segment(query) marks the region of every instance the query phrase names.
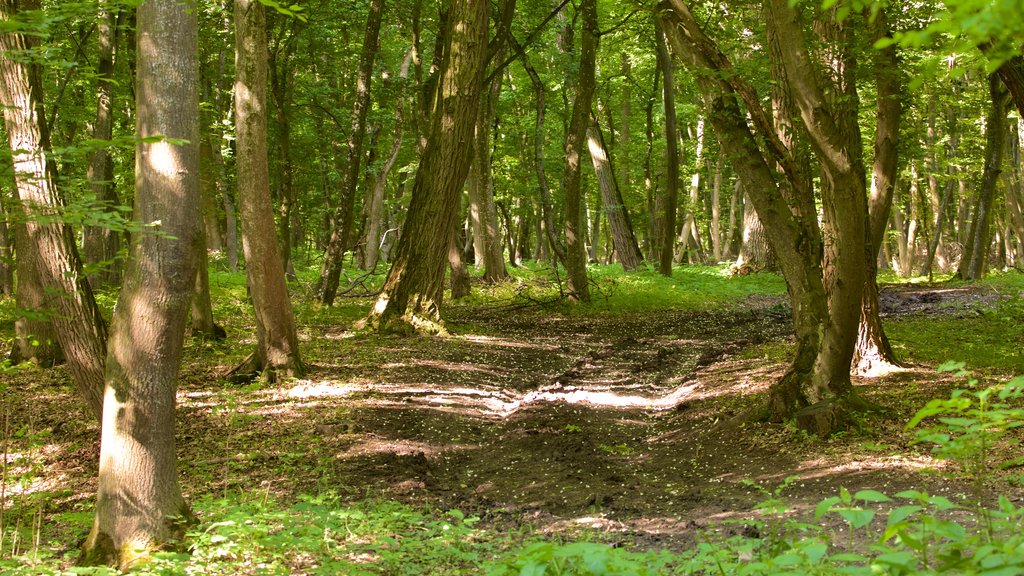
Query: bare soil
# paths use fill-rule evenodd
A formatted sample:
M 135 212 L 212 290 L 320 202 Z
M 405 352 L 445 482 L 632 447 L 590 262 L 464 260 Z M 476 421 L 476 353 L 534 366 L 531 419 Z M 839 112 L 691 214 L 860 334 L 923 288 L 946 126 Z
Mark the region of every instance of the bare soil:
M 799 513 L 843 487 L 891 492 L 910 487 L 957 494 L 965 487 L 931 469 L 939 466 L 902 426 L 930 398 L 944 396 L 960 382 L 920 366 L 856 383 L 859 393 L 890 411 L 860 418 L 851 428 L 829 439 L 811 438 L 782 423 L 726 424 L 763 403 L 766 390 L 784 371 L 791 326 L 783 300 L 751 299 L 743 311 L 703 312 L 664 311 L 644 314 L 565 315 L 529 308 L 515 310 L 452 306 L 448 317 L 451 337 L 396 337 L 352 333 L 347 326 L 313 325 L 303 333 L 311 370 L 307 380 L 237 387 L 215 377 L 230 368 L 229 354 L 249 344 L 216 344 L 192 341 L 180 391 L 178 449 L 186 493 L 269 492 L 283 497 L 329 489 L 355 499 L 369 495 L 459 509 L 495 527 L 512 530 L 523 525 L 556 532 L 598 530 L 615 539 L 645 547 L 679 548 L 690 544 L 699 531 L 714 527 L 739 531 L 764 496 L 744 481 L 772 488 L 791 475 L 800 477 L 783 494 Z M 22 373 L 4 394 L 8 430 L 26 429 L 47 436 L 38 449 L 43 465 L 34 488 L 52 495 L 40 504 L 46 517 L 75 510 L 89 511 L 95 488 L 98 431 L 77 406 L 63 370 Z M 881 303 L 886 314 L 967 314 L 990 294 L 932 288 L 884 289 Z M 74 546 L 75 526 L 53 525 Z M 9 489 L 5 497 L 8 505 L 19 496 Z

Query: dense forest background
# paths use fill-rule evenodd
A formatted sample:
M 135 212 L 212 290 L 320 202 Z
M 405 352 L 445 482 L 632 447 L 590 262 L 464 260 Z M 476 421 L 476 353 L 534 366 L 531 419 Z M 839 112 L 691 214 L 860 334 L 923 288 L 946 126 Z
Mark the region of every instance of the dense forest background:
M 423 532 L 425 540 L 379 542 L 363 551 L 269 560 L 276 571 L 391 570 L 387 550 L 452 543 L 434 532 L 451 530 L 463 555 L 403 569 L 483 570 L 472 540 L 487 540 L 496 573 L 534 566 L 573 573 L 691 571 L 757 556 L 764 572 L 830 557 L 834 569 L 951 570 L 986 559 L 1011 574 L 1024 560 L 1020 548 L 987 549 L 1021 518 L 1010 473 L 991 471 L 1021 423 L 1021 275 L 1024 265 L 1024 133 L 1024 19 L 1015 1 L 694 3 L 682 0 L 446 1 L 83 1 L 0 0 L 0 83 L 7 147 L 0 151 L 0 299 L 4 386 L 4 450 L 0 553 L 33 569 L 59 571 L 71 563 L 175 571 L 260 565 L 260 558 L 311 544 L 299 525 L 305 509 L 334 531 L 346 513 L 387 533 Z M 816 507 L 864 535 L 843 545 L 796 525 L 779 493 L 812 476 L 806 459 L 820 452 L 824 471 L 853 452 L 888 451 L 901 471 L 825 482 L 858 486 Z M 636 537 L 624 547 L 661 549 L 664 554 L 554 545 L 528 532 L 506 541 L 489 533 L 534 522 L 545 530 L 587 509 L 603 519 L 593 529 Z M 934 500 L 909 462 L 924 458 L 905 421 L 919 428 L 938 421 L 920 440 L 959 464 L 964 479 L 938 487 L 964 493 L 964 501 Z M 706 548 L 695 547 L 707 508 L 759 510 L 763 518 Z M 868 506 L 897 496 L 911 502 L 889 515 L 881 549 L 868 550 Z M 642 530 L 639 517 L 648 512 L 696 523 Z M 260 529 L 217 538 L 203 526 L 242 526 L 248 514 Z M 712 487 L 724 478 L 753 480 L 743 496 Z M 805 511 L 831 491 L 795 489 Z M 691 464 L 684 488 L 669 479 L 684 454 Z M 63 457 L 78 464 L 70 476 L 53 469 Z M 928 553 L 928 537 L 948 548 Z

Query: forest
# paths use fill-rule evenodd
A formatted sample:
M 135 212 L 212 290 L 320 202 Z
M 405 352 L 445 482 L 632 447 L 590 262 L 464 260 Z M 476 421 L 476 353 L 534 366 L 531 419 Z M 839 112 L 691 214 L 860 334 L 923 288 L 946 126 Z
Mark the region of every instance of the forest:
M 0 574 L 399 574 L 582 575 L 726 574 L 1024 574 L 1024 158 L 1024 4 L 1019 0 L 719 0 L 0 0 L 0 101 L 6 145 L 0 152 Z

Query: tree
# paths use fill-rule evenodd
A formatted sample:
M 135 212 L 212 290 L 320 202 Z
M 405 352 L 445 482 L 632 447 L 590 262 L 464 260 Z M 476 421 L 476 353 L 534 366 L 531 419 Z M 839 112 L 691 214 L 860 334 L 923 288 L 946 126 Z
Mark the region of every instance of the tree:
M 655 199 L 653 231 L 654 235 L 652 260 L 658 261 L 660 274 L 671 277 L 674 252 L 675 228 L 679 181 L 679 158 L 675 96 L 675 85 L 673 65 L 669 55 L 663 24 L 660 19 L 656 19 L 656 49 L 658 64 L 664 78 L 662 91 L 665 115 L 666 169 L 666 189 Z
M 25 13 L 40 9 L 39 1 L 1 0 L 0 17 L 6 25 L 6 31 L 0 35 L 0 102 L 3 106 L 4 121 L 12 153 L 16 186 L 25 219 L 25 240 L 34 246 L 35 271 L 48 303 L 43 307 L 53 312 L 51 320 L 78 389 L 93 413 L 99 418 L 103 402 L 103 360 L 106 354 L 107 325 L 96 304 L 88 280 L 84 274 L 71 228 L 63 223 L 62 212 L 65 201 L 58 187 L 56 165 L 51 157 L 49 131 L 43 105 L 41 67 L 32 54 L 38 45 L 37 23 L 29 20 Z
M 597 179 L 612 237 L 612 241 L 617 258 L 626 271 L 634 271 L 644 262 L 638 246 L 630 217 L 625 205 L 613 168 L 609 152 L 596 118 L 586 132 L 589 152 Z
M 236 51 L 235 106 L 238 188 L 246 269 L 257 325 L 257 348 L 241 373 L 266 372 L 272 379 L 283 376 L 301 377 L 304 371 L 299 351 L 296 329 L 288 294 L 283 262 L 276 239 L 270 195 L 266 129 L 267 123 L 266 87 L 268 75 L 265 8 L 258 0 L 234 0 Z
M 817 224 L 814 198 L 793 149 L 780 139 L 774 122 L 766 114 L 753 87 L 733 71 L 731 63 L 701 28 L 683 0 L 666 0 L 659 15 L 674 49 L 696 75 L 708 114 L 722 147 L 737 172 L 775 250 L 792 300 L 797 349 L 789 371 L 772 386 L 767 410 L 773 418 L 793 417 L 803 408 L 819 403 L 824 408 L 797 422 L 817 432 L 827 432 L 838 425 L 838 405 L 862 406 L 853 393 L 849 376 L 864 279 L 864 251 L 866 211 L 866 185 L 859 150 L 854 114 L 826 100 L 803 40 L 804 32 L 797 13 L 785 3 L 772 0 L 766 11 L 768 26 L 778 40 L 776 57 L 791 89 L 790 93 L 801 120 L 802 129 L 822 162 L 827 184 L 823 192 L 826 220 L 835 235 L 829 247 L 829 276 L 822 267 L 823 238 Z M 856 105 L 856 95 L 849 84 L 831 87 L 844 96 L 845 106 Z M 782 166 L 783 183 L 768 161 Z M 753 126 L 753 131 L 738 103 L 745 104 Z M 843 42 L 838 42 L 839 62 L 850 64 L 842 55 Z
M 182 496 L 177 477 L 174 427 L 176 384 L 202 232 L 200 211 L 197 34 L 195 6 L 176 0 L 146 0 L 137 10 L 138 67 L 136 93 L 137 122 L 135 219 L 156 226 L 156 230 L 133 235 L 131 253 L 113 320 L 106 364 L 96 517 L 79 560 L 85 564 L 110 564 L 125 570 L 147 559 L 153 551 L 182 536 L 184 525 L 193 517 Z
M 429 332 L 444 331 L 440 316 L 445 270 L 461 192 L 468 173 L 471 155 L 465 146 L 471 141 L 481 94 L 487 54 L 487 3 L 479 0 L 453 0 L 449 9 L 448 22 L 442 33 L 444 46 L 438 79 L 437 96 L 423 153 L 416 173 L 411 202 L 393 262 L 384 285 L 366 321 L 369 327 L 386 330 L 403 325 Z
M 1001 172 L 1006 141 L 1007 123 L 1007 110 L 1010 98 L 1009 93 L 998 76 L 993 74 L 989 76 L 990 105 L 986 116 L 985 133 L 984 166 L 980 191 L 975 205 L 966 243 L 957 274 L 963 280 L 978 280 L 986 273 L 989 248 L 991 244 L 990 228 L 993 217 L 993 207 L 998 179 Z
M 565 256 L 564 262 L 568 278 L 567 286 L 570 298 L 583 302 L 590 302 L 588 278 L 586 268 L 587 259 L 585 250 L 586 228 L 582 215 L 581 170 L 581 161 L 591 114 L 593 96 L 596 84 L 596 57 L 599 40 L 598 18 L 596 0 L 582 0 L 579 7 L 582 32 L 579 66 L 572 109 L 564 146 L 565 154 L 563 177 Z
M 321 302 L 326 305 L 331 305 L 336 295 L 345 251 L 349 248 L 356 193 L 363 153 L 363 141 L 366 131 L 366 120 L 370 105 L 370 88 L 373 68 L 378 46 L 384 4 L 383 0 L 371 0 L 361 55 L 348 144 L 348 161 L 335 214 L 332 221 L 332 231 L 317 287 Z
M 92 137 L 98 141 L 111 141 L 113 134 L 113 122 L 115 87 L 114 70 L 122 13 L 105 0 L 101 0 L 97 29 L 99 36 L 99 48 L 96 69 L 98 79 L 96 116 Z M 85 226 L 83 248 L 87 263 L 98 268 L 89 278 L 96 285 L 118 285 L 120 278 L 120 263 L 116 260 L 122 243 L 119 230 L 98 226 Z M 102 145 L 91 153 L 87 176 L 91 190 L 102 209 L 113 210 L 119 203 L 113 180 L 113 163 L 109 149 Z

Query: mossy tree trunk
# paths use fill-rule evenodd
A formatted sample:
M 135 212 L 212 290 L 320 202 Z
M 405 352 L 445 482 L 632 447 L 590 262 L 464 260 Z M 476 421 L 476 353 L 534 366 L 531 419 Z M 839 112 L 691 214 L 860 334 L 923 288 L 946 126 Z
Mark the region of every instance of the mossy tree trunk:
M 125 570 L 148 559 L 152 552 L 181 537 L 191 514 L 181 492 L 176 471 L 175 427 L 175 397 L 185 329 L 202 238 L 199 171 L 198 78 L 196 52 L 196 6 L 175 0 L 147 0 L 137 9 L 138 69 L 136 91 L 137 122 L 135 218 L 144 223 L 159 222 L 158 233 L 133 234 L 132 248 L 112 326 L 106 368 L 97 502 L 93 528 L 85 543 L 80 561 L 85 564 L 108 564 Z

